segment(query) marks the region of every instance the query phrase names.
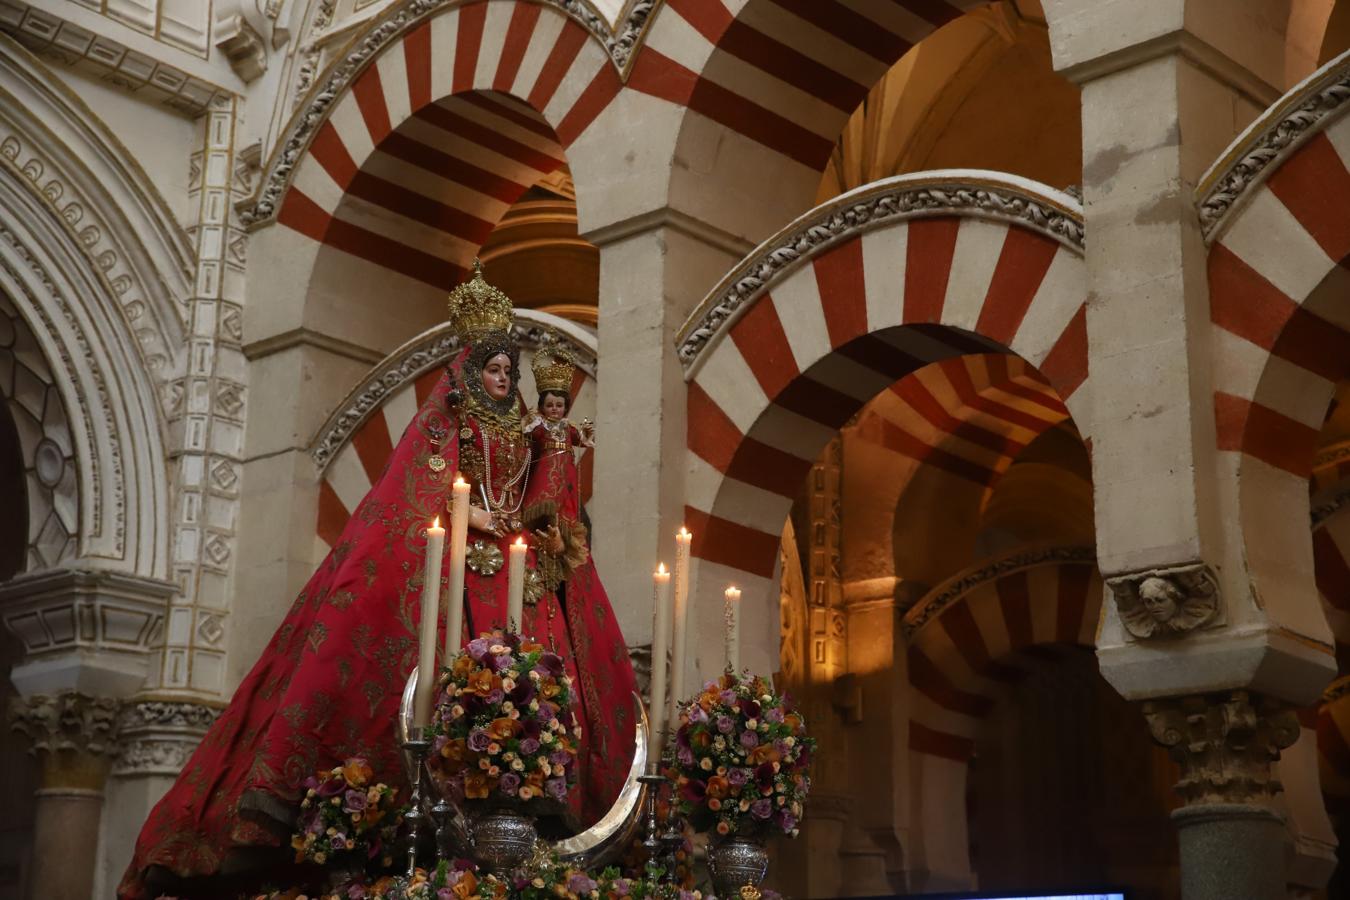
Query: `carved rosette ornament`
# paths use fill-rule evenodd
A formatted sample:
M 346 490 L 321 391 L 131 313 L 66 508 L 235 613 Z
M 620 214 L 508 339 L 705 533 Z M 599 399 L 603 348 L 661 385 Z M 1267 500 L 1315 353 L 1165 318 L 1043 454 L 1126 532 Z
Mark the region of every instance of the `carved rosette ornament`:
M 1217 582 L 1211 570 L 1202 563 L 1169 568 L 1148 570 L 1110 579 L 1106 582 L 1114 597 L 1121 621 L 1128 633 L 1136 640 L 1149 640 L 1182 637 L 1200 628 L 1221 623 L 1221 606 Z
M 1300 735 L 1300 726 L 1294 709 L 1286 704 L 1248 691 L 1238 690 L 1221 694 L 1175 698 L 1144 702 L 1143 712 L 1155 741 L 1164 746 L 1181 768 L 1181 778 L 1174 788 L 1186 805 L 1219 804 L 1267 804 L 1284 788 L 1273 775 L 1272 764 L 1279 759 L 1282 750 L 1293 745 Z
M 220 709 L 192 702 L 148 700 L 124 704 L 119 716 L 118 727 L 120 750 L 112 771 L 117 775 L 175 775 L 179 773 L 210 726 L 220 714 Z
M 34 754 L 70 751 L 98 756 L 114 756 L 117 751 L 117 715 L 120 701 L 70 692 L 53 696 L 37 695 L 26 698 L 12 698 L 9 709 L 10 728 L 27 736 L 30 743 L 29 752 Z

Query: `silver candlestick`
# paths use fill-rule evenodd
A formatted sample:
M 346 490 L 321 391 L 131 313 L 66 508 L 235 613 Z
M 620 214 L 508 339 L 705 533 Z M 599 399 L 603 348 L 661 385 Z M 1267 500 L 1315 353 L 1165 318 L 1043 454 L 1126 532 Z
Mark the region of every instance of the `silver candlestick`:
M 419 840 L 422 820 L 425 816 L 422 810 L 422 777 L 426 756 L 431 742 L 420 737 L 420 730 L 416 730 L 417 737 L 409 737 L 403 744 L 403 748 L 412 758 L 410 778 L 411 787 L 410 807 L 405 817 L 409 827 L 407 857 L 408 861 L 407 874 L 410 879 L 415 875 Z

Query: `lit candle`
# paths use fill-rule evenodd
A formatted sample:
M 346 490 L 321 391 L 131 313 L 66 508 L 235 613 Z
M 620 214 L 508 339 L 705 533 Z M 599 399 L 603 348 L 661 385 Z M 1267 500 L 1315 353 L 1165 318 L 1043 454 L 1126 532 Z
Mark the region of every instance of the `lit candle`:
M 659 758 L 665 722 L 666 702 L 667 655 L 670 637 L 670 575 L 662 562 L 654 574 L 654 596 L 652 649 L 650 709 L 651 721 L 650 755 L 654 760 Z
M 739 662 L 739 603 L 741 591 L 732 585 L 725 590 L 725 599 L 724 603 L 726 667 L 729 672 L 738 672 L 740 667 Z
M 692 534 L 682 527 L 676 537 L 676 551 L 674 573 L 674 616 L 671 652 L 670 710 L 668 720 L 672 722 L 677 721 L 673 705 L 685 699 L 685 653 L 687 638 L 687 617 L 690 553 Z
M 448 575 L 448 609 L 444 659 L 448 662 L 451 657 L 460 650 L 463 624 L 464 576 L 469 509 L 470 486 L 462 476 L 457 476 L 453 484 L 450 508 L 451 516 L 450 563 Z
M 508 573 L 508 586 L 507 629 L 514 627 L 518 632 L 522 631 L 524 576 L 527 546 L 522 535 L 509 546 L 510 555 Z
M 440 574 L 445 532 L 440 526 L 438 517 L 427 530 L 427 543 L 422 593 L 418 669 L 418 678 L 416 686 L 413 725 L 421 729 L 430 722 L 436 676 L 435 665 L 437 629 L 439 617 L 440 597 Z

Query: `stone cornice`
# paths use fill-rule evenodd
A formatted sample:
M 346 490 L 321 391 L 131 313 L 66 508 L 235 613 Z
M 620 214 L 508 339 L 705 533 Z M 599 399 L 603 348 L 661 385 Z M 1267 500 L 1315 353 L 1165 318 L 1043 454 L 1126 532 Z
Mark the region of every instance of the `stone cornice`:
M 392 394 L 424 373 L 447 362 L 459 347 L 459 339 L 447 324 L 442 324 L 417 336 L 385 357 L 342 402 L 319 430 L 310 445 L 309 454 L 322 472 L 354 432 Z M 574 323 L 549 314 L 531 310 L 516 310 L 513 334 L 523 348 L 535 350 L 549 333 L 560 337 L 564 346 L 573 353 L 580 368 L 593 377 L 597 370 L 596 343 L 592 335 Z
M 297 165 L 336 102 L 356 79 L 382 52 L 409 31 L 439 13 L 463 4 L 467 0 L 404 0 L 374 19 L 342 49 L 295 111 L 263 170 L 255 196 L 239 204 L 240 221 L 251 230 L 273 221 Z M 631 0 L 613 27 L 588 0 L 535 0 L 575 21 L 602 45 L 622 79 L 626 78 L 636 47 L 641 43 L 658 0 Z
M 756 299 L 794 271 L 798 265 L 834 245 L 879 227 L 908 219 L 941 216 L 975 217 L 1018 225 L 1044 234 L 1081 255 L 1083 248 L 1082 206 L 1070 195 L 1006 174 L 973 170 L 945 170 L 882 180 L 842 195 L 805 214 L 759 246 L 728 273 L 687 320 L 676 339 L 677 350 L 687 381 L 696 375 L 700 358 Z
M 1217 240 L 1226 224 L 1251 194 L 1278 166 L 1314 135 L 1320 133 L 1343 112 L 1350 97 L 1350 51 L 1329 62 L 1287 93 L 1251 124 L 1225 151 L 1203 176 L 1196 190 L 1199 219 L 1207 242 Z
M 310 346 L 338 356 L 369 364 L 378 363 L 383 357 L 379 352 L 348 341 L 306 328 L 301 327 L 242 345 L 242 351 L 246 359 L 252 361 L 299 346 Z
M 1090 546 L 1048 546 L 1021 550 L 1003 557 L 983 562 L 961 572 L 937 586 L 907 612 L 902 621 L 902 630 L 907 640 L 911 640 L 929 622 L 937 618 L 950 606 L 973 591 L 1014 573 L 1038 567 L 1057 565 L 1096 565 L 1095 548 Z

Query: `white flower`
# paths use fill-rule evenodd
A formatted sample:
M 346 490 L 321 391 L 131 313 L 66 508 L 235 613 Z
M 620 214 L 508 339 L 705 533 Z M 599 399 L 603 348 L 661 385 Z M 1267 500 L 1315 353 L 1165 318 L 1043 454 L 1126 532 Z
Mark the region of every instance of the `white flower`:
M 726 742 L 723 737 L 719 736 L 714 739 L 713 745 L 715 749 L 719 750 L 723 750 L 726 746 Z
M 451 710 L 452 717 L 459 718 L 464 715 L 464 709 L 460 704 L 455 704 Z
M 711 759 L 706 757 L 701 760 L 700 764 L 700 768 L 706 771 L 710 771 L 713 767 Z
M 789 736 L 784 739 L 785 745 L 789 747 L 794 746 L 796 742 L 794 736 Z
M 502 703 L 501 707 L 504 712 L 509 712 L 514 708 L 514 704 L 510 700 L 506 700 Z M 503 690 L 510 690 L 504 686 L 503 686 Z
M 534 681 L 538 681 L 541 677 L 539 672 L 532 670 L 529 673 L 530 679 Z
M 510 768 L 514 771 L 519 772 L 524 770 L 524 764 L 522 760 L 518 759 L 511 760 Z
M 515 681 L 509 676 L 503 678 L 502 685 L 502 690 L 508 693 L 513 690 L 515 686 Z
M 537 712 L 539 708 L 539 704 L 537 700 L 532 700 L 529 705 L 529 710 L 533 712 Z
M 546 731 L 541 734 L 539 739 L 541 743 L 546 744 L 553 742 L 553 735 L 549 732 Z
M 755 718 L 750 718 L 746 723 L 746 728 L 750 730 L 754 730 L 758 727 L 758 722 Z
M 509 654 L 510 650 L 507 646 L 500 644 L 494 644 L 489 647 L 489 652 L 495 655 L 502 655 Z

